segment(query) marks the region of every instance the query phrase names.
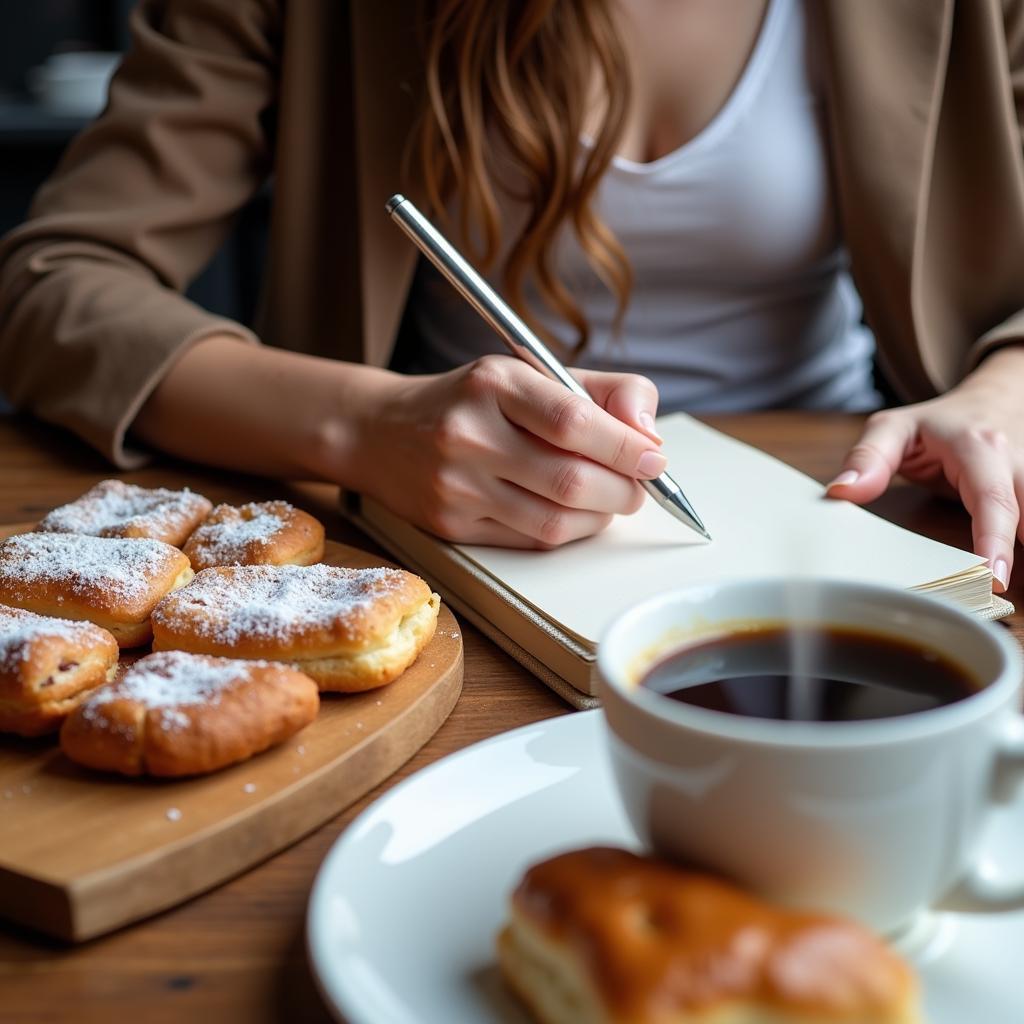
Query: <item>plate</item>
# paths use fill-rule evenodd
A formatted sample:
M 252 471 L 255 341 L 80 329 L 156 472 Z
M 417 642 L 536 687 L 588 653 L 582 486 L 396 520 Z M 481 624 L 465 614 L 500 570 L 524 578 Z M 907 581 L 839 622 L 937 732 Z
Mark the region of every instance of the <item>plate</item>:
M 556 852 L 597 843 L 639 848 L 638 841 L 618 804 L 603 745 L 604 719 L 599 711 L 572 714 L 503 734 L 443 759 L 390 790 L 353 822 L 327 855 L 313 887 L 308 918 L 308 942 L 314 973 L 329 1008 L 348 1024 L 527 1024 L 529 1019 L 504 989 L 496 968 L 493 940 L 503 921 L 508 894 L 528 865 Z M 1024 978 L 1019 954 L 1024 945 L 1024 911 L 985 915 L 933 913 L 912 955 L 924 985 L 929 1024 L 1020 1024 L 1024 1017 Z M 990 825 L 994 853 L 1006 859 L 1024 847 L 1024 823 L 1019 808 L 997 811 Z

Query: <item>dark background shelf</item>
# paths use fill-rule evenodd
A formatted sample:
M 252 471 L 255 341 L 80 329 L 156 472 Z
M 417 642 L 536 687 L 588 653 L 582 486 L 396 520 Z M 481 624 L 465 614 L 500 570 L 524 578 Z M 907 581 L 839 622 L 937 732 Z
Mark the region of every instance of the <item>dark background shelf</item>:
M 7 158 L 14 156 L 7 148 L 41 146 L 62 148 L 70 139 L 88 123 L 89 118 L 79 116 L 56 114 L 46 110 L 33 101 L 22 98 L 0 98 L 0 147 L 4 147 Z

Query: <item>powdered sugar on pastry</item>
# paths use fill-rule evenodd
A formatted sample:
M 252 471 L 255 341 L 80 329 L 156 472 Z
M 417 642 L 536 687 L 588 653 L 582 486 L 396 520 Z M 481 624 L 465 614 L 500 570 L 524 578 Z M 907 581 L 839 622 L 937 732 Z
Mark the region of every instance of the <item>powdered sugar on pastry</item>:
M 352 569 L 319 564 L 310 566 L 280 565 L 223 566 L 201 570 L 190 585 L 161 599 L 152 616 L 154 650 L 180 650 L 203 654 L 242 658 L 259 658 L 292 664 L 310 676 L 323 690 L 357 692 L 393 682 L 414 662 L 434 634 L 441 601 L 421 578 L 404 570 L 388 568 Z
M 149 594 L 149 578 L 181 557 L 179 551 L 163 542 L 145 539 L 120 539 L 89 536 L 29 533 L 12 536 L 0 543 L 0 572 L 5 590 L 15 599 L 41 583 L 56 583 L 68 594 L 88 597 L 97 592 L 104 592 L 123 604 L 141 600 Z
M 320 560 L 324 549 L 324 528 L 318 520 L 287 502 L 286 501 L 250 502 L 241 506 L 219 505 L 189 538 L 183 549 L 196 571 L 217 566 L 270 564 L 275 565 L 310 565 Z
M 250 662 L 231 659 L 201 658 L 178 651 L 153 653 L 130 668 L 119 682 L 96 693 L 89 700 L 90 705 L 99 706 L 115 699 L 126 698 L 136 700 L 147 709 L 177 707 L 191 705 L 216 703 L 221 692 L 249 676 L 253 667 L 268 667 L 266 662 L 256 661 Z
M 38 736 L 57 729 L 84 694 L 110 681 L 117 666 L 119 649 L 116 639 L 110 632 L 91 623 L 52 618 L 0 604 L 0 732 L 12 732 L 25 736 Z
M 217 658 L 174 651 L 154 653 L 133 665 L 118 682 L 89 695 L 70 715 L 61 729 L 61 746 L 67 756 L 87 767 L 130 775 L 147 774 L 168 777 L 205 773 L 242 760 L 283 741 L 314 719 L 320 703 L 315 681 L 288 666 L 258 661 Z
M 131 667 L 118 683 L 101 688 L 83 701 L 82 714 L 89 719 L 101 718 L 103 706 L 118 700 L 135 700 L 144 710 L 162 710 L 161 727 L 166 730 L 187 727 L 190 719 L 177 709 L 184 707 L 217 705 L 223 693 L 249 678 L 253 668 L 267 667 L 267 662 L 200 657 L 176 651 L 153 653 Z
M 198 527 L 189 540 L 190 556 L 193 547 L 207 565 L 246 564 L 252 551 L 267 548 L 272 540 L 282 531 L 284 521 L 295 508 L 283 500 L 263 503 L 248 503 L 237 508 L 229 506 L 218 506 L 209 520 Z
M 86 622 L 58 619 L 7 606 L 0 605 L 0 672 L 13 671 L 19 663 L 29 660 L 34 642 L 44 638 L 54 638 L 72 644 L 88 644 L 101 632 L 98 627 Z
M 96 485 L 76 501 L 53 510 L 43 518 L 38 527 L 41 532 L 71 533 L 98 536 L 149 537 L 180 545 L 209 511 L 212 505 L 207 499 L 187 489 L 176 491 L 162 488 L 148 489 L 125 483 L 119 480 L 107 480 Z
M 268 566 L 262 565 L 203 570 L 189 586 L 166 597 L 154 610 L 154 626 L 163 626 L 184 615 L 189 621 L 189 632 L 229 648 L 242 641 L 265 640 L 277 643 L 287 642 L 295 636 L 320 629 L 334 631 L 346 624 L 357 630 L 370 607 L 380 607 L 383 599 L 401 594 L 409 575 L 401 570 L 387 568 L 351 569 L 323 565 L 305 566 Z

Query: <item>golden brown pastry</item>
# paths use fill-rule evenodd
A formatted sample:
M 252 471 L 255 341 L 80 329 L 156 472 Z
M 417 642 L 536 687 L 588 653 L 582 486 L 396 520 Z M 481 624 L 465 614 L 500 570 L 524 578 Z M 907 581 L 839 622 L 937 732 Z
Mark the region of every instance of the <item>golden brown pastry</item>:
M 511 898 L 511 919 L 497 940 L 501 971 L 508 982 L 541 1024 L 921 1024 L 916 983 L 910 969 L 876 937 L 858 924 L 833 917 L 782 910 L 756 899 L 722 881 L 618 849 L 591 848 L 560 855 L 530 868 Z
M 119 650 L 117 642 L 109 632 L 88 622 L 75 622 L 38 615 L 21 609 L 0 605 L 0 731 L 13 732 L 23 736 L 36 736 L 56 730 L 85 693 L 111 680 L 117 668 Z
M 208 499 L 189 490 L 148 489 L 113 479 L 100 482 L 75 501 L 55 509 L 43 518 L 37 528 L 40 532 L 70 533 L 109 537 L 154 539 L 180 547 L 213 507 Z
M 196 572 L 216 566 L 270 564 L 310 565 L 321 560 L 324 549 L 324 527 L 314 517 L 284 501 L 252 502 L 240 506 L 218 505 L 192 534 L 183 549 Z
M 176 652 L 151 654 L 132 665 L 119 681 L 87 695 L 67 719 L 61 729 L 60 744 L 66 756 L 87 767 L 129 775 L 179 776 L 207 773 L 248 758 L 286 740 L 314 719 L 320 706 L 317 685 L 304 674 L 280 664 L 205 657 Z
M 151 637 L 150 615 L 157 602 L 169 592 L 189 582 L 194 575 L 187 558 L 176 548 L 156 540 L 106 538 L 73 534 L 28 533 L 11 536 L 0 543 L 0 603 L 63 619 L 84 619 L 98 624 L 112 633 L 122 648 L 146 644 Z
M 221 567 L 202 570 L 187 589 L 168 595 L 153 612 L 154 650 L 176 649 L 228 657 L 261 658 L 291 663 L 315 679 L 322 690 L 349 692 L 367 690 L 393 681 L 412 663 L 434 634 L 440 601 L 421 578 L 403 570 L 386 568 L 350 569 L 319 564 L 311 566 L 255 566 Z

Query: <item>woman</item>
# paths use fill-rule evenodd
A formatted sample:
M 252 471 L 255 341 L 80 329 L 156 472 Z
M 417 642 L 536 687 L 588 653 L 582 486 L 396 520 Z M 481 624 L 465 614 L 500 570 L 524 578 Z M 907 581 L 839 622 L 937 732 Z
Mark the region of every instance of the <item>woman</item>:
M 113 85 L 108 111 L 73 145 L 23 225 L 0 250 L 0 375 L 11 400 L 76 430 L 122 466 L 136 465 L 145 446 L 236 469 L 328 479 L 374 495 L 411 520 L 454 540 L 529 546 L 557 544 L 595 532 L 642 501 L 637 481 L 664 468 L 653 424 L 659 393 L 650 380 L 622 371 L 647 368 L 675 406 L 700 411 L 781 406 L 868 409 L 878 402 L 867 375 L 872 341 L 860 324 L 860 299 L 888 376 L 908 405 L 874 414 L 829 492 L 859 502 L 879 496 L 895 472 L 956 491 L 972 516 L 975 546 L 1006 589 L 1024 489 L 1024 311 L 1024 168 L 1015 102 L 1024 64 L 1024 3 L 862 0 L 586 0 L 435 0 L 418 37 L 406 3 L 336 4 L 329 0 L 149 0 L 134 14 L 134 45 Z M 399 187 L 443 211 L 494 279 L 545 334 L 575 353 L 595 408 L 499 353 L 500 345 L 432 277 L 382 211 L 383 200 Z M 234 211 L 274 173 L 271 256 L 258 335 L 196 309 L 177 294 L 222 240 Z M 409 376 L 384 368 L 394 363 L 429 373 Z M 407 346 L 394 353 L 403 312 Z

